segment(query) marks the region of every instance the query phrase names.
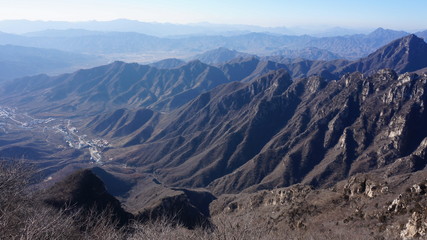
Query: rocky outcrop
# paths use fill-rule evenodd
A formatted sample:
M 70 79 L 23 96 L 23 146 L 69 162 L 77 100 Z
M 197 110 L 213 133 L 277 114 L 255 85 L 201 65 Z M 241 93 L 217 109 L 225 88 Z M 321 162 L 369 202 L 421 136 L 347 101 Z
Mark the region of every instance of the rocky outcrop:
M 390 178 L 373 173 L 367 174 L 360 174 L 349 179 L 342 181 L 327 189 L 313 189 L 312 187 L 298 184 L 290 187 L 258 191 L 254 193 L 229 194 L 220 196 L 217 200 L 213 201 L 210 207 L 213 217 L 219 217 L 226 215 L 233 218 L 237 221 L 241 221 L 252 216 L 257 216 L 253 221 L 260 221 L 256 224 L 265 224 L 274 231 L 308 237 L 315 236 L 321 239 L 340 239 L 344 237 L 354 239 L 424 239 L 426 235 L 426 181 L 421 179 L 425 178 L 425 169 L 421 172 Z
M 361 194 L 366 196 L 370 198 L 373 198 L 378 195 L 386 194 L 389 190 L 387 185 L 383 182 L 377 180 L 377 181 L 373 180 L 372 177 L 368 177 L 362 174 L 362 175 L 353 176 L 348 179 L 346 184 L 344 187 L 344 193 L 348 198 L 357 197 L 361 195 Z
M 394 163 L 399 162 L 401 157 L 410 155 L 412 164 L 405 168 L 398 168 L 402 171 L 410 172 L 422 169 L 425 157 L 416 157 L 423 154 L 423 140 L 426 135 L 426 130 L 422 127 L 415 131 L 414 126 L 423 126 L 422 122 L 427 121 L 425 108 L 426 96 L 426 76 L 404 75 L 398 77 L 393 71 L 384 70 L 371 77 L 365 77 L 359 74 L 353 74 L 345 76 L 339 81 L 330 83 L 323 89 L 315 91 L 316 96 L 310 99 L 310 90 L 306 92 L 291 119 L 289 125 L 285 125 L 279 132 L 263 149 L 255 158 L 237 170 L 232 174 L 212 183 L 217 186 L 241 181 L 246 183 L 251 182 L 252 176 L 260 172 L 262 164 L 269 158 L 269 164 L 275 164 L 271 171 L 263 174 L 265 176 L 260 185 L 269 188 L 276 186 L 292 184 L 300 181 L 316 185 L 323 185 L 331 181 L 335 181 L 357 173 L 385 167 L 385 171 L 390 172 Z M 309 86 L 309 82 L 305 82 L 305 87 Z M 293 85 L 303 82 L 296 81 Z
M 426 236 L 427 234 L 427 220 L 426 216 L 416 212 L 414 212 L 408 220 L 408 221 L 405 226 L 404 230 L 402 230 L 400 236 L 401 236 L 403 240 L 416 239 L 420 239 Z

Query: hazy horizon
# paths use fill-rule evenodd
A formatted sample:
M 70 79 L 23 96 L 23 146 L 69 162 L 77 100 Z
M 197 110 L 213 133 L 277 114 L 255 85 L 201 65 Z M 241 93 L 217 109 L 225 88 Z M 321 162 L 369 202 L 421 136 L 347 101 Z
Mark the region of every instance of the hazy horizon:
M 307 35 L 317 37 L 325 37 L 340 36 L 360 34 L 369 34 L 380 28 L 388 30 L 399 31 L 414 33 L 425 31 L 427 28 L 413 29 L 401 29 L 389 28 L 381 26 L 373 26 L 364 28 L 360 27 L 331 26 L 325 25 L 300 26 L 290 27 L 286 26 L 278 27 L 265 27 L 257 25 L 241 24 L 222 24 L 207 22 L 190 23 L 186 24 L 176 23 L 147 22 L 131 19 L 119 18 L 121 19 L 105 20 L 70 21 L 36 20 L 20 19 L 0 20 L 0 32 L 11 34 L 26 35 L 36 34 L 46 31 L 74 31 L 75 34 L 84 34 L 84 30 L 89 32 L 85 34 L 90 34 L 90 32 L 132 32 L 161 37 L 170 37 L 206 35 L 215 35 L 230 36 L 251 33 L 261 33 L 297 36 Z
M 275 27 L 324 29 L 338 27 L 352 29 L 373 29 L 379 27 L 397 30 L 413 31 L 426 29 L 427 19 L 423 17 L 427 2 L 422 0 L 412 0 L 410 3 L 396 0 L 382 1 L 371 1 L 365 0 L 350 2 L 344 2 L 336 0 L 327 0 L 320 3 L 314 0 L 294 1 L 282 1 L 278 2 L 274 0 L 256 1 L 245 1 L 241 0 L 231 1 L 220 0 L 216 1 L 170 0 L 151 1 L 123 0 L 119 1 L 115 0 L 78 0 L 71 2 L 67 2 L 48 0 L 33 1 L 29 0 L 22 0 L 8 1 L 0 0 L 0 20 L 62 21 L 69 22 L 102 21 L 108 21 L 120 19 L 126 19 L 147 22 L 182 24 L 198 24 L 202 23 L 236 25 L 247 25 L 274 28 Z

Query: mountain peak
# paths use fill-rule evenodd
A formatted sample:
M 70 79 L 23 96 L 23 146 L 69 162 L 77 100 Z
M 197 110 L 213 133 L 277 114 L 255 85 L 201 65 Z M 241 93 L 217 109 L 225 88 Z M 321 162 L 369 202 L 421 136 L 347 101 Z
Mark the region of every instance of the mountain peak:
M 426 44 L 424 40 L 424 39 L 421 38 L 414 34 L 411 34 L 407 36 L 397 40 L 395 41 L 400 41 L 398 40 L 409 42 L 407 43 L 420 44 L 424 44 L 424 45 Z
M 374 34 L 386 32 L 387 30 L 381 27 L 376 28 L 373 32 L 369 33 L 371 34 Z
M 236 58 L 247 57 L 252 56 L 252 55 L 234 50 L 231 50 L 227 48 L 223 47 L 220 47 L 215 49 L 207 51 L 201 54 L 195 56 L 191 59 L 197 59 L 205 63 L 210 64 L 220 64 L 228 62 Z
M 167 58 L 169 59 L 164 59 L 150 64 L 150 65 L 159 69 L 171 69 L 178 68 L 185 65 L 186 63 L 185 61 L 180 59 L 174 58 Z
M 225 47 L 219 47 L 219 48 L 208 51 L 209 52 L 213 52 L 217 51 L 224 52 L 238 52 L 235 50 L 229 49 Z
M 381 27 L 379 27 L 377 28 L 371 32 L 367 34 L 371 36 L 373 35 L 377 35 L 382 34 L 386 32 L 387 32 L 388 29 L 385 29 Z
M 181 67 L 184 68 L 195 68 L 204 67 L 202 68 L 208 67 L 208 65 L 197 59 L 190 61 Z
M 421 38 L 413 34 L 410 34 L 406 36 L 393 41 L 379 49 L 365 58 L 363 58 L 347 66 L 343 72 L 351 72 L 358 71 L 364 73 L 373 73 L 383 68 L 390 68 L 400 74 L 402 73 L 415 71 L 427 67 L 427 47 L 427 43 Z
M 388 59 L 391 63 L 395 63 L 394 68 L 398 73 L 402 73 L 406 72 L 415 71 L 422 68 L 427 67 L 427 60 L 425 56 L 427 56 L 427 43 L 421 38 L 420 38 L 414 34 L 409 35 L 404 37 L 396 40 L 385 46 L 372 54 L 378 58 L 380 53 L 382 59 Z
M 397 52 L 405 48 L 405 52 L 409 53 L 409 51 L 418 51 L 421 49 L 425 48 L 427 45 L 422 38 L 420 38 L 414 34 L 411 34 L 404 37 L 398 39 L 390 43 L 379 49 L 375 52 L 370 55 L 374 55 L 380 52 L 388 50 L 388 51 L 392 51 Z
M 379 27 L 369 34 L 368 35 L 369 38 L 388 38 L 388 37 L 392 38 L 396 38 L 404 36 L 408 34 L 407 32 L 402 31 L 398 31 L 389 29 L 385 29 L 381 27 Z

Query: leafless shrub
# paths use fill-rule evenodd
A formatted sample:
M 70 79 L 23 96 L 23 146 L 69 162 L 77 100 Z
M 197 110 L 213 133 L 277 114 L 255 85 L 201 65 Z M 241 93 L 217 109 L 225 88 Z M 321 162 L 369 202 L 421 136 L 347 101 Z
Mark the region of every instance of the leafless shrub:
M 27 219 L 22 219 L 22 226 L 18 234 L 20 239 L 24 240 L 43 239 L 59 239 L 80 239 L 80 234 L 77 228 L 74 223 L 74 216 L 65 213 L 65 211 L 59 211 L 45 207 L 41 207 L 34 209 L 28 213 Z
M 2 160 L 0 163 L 0 192 L 2 193 L 0 196 L 0 207 L 3 209 L 15 204 L 17 200 L 18 201 L 25 201 L 24 193 L 25 189 L 28 185 L 32 172 L 21 162 L 12 163 Z
M 94 210 L 90 211 L 78 209 L 72 206 L 65 207 L 59 210 L 50 207 L 37 200 L 36 196 L 28 190 L 30 180 L 34 173 L 29 167 L 21 162 L 13 162 L 13 163 L 2 161 L 0 164 L 0 239 L 44 240 L 49 239 L 101 239 L 105 240 L 114 239 L 124 239 L 125 235 L 121 228 L 117 228 L 117 223 L 111 220 L 111 211 L 106 210 L 101 213 L 99 213 Z
M 254 216 L 248 216 L 242 219 L 238 219 L 232 216 L 220 215 L 213 218 L 215 225 L 213 228 L 198 228 L 191 230 L 186 229 L 182 225 L 178 225 L 169 218 L 165 217 L 142 224 L 137 222 L 133 224 L 134 233 L 132 235 L 129 239 L 136 240 L 151 240 L 155 239 L 174 240 L 206 240 L 229 240 L 276 239 L 284 239 L 278 237 L 276 238 L 267 223 L 258 222 Z
M 251 240 L 274 239 L 280 239 L 275 237 L 272 228 L 267 221 L 251 214 L 247 214 L 243 216 L 237 217 L 238 216 L 220 214 L 220 215 L 214 217 L 213 220 L 215 227 L 214 231 L 211 233 L 212 239 L 221 240 Z
M 124 227 L 119 227 L 118 220 L 114 220 L 112 211 L 110 209 L 106 209 L 99 213 L 94 206 L 92 209 L 81 212 L 75 219 L 81 229 L 85 239 L 98 240 L 116 240 L 125 239 L 126 232 Z
M 157 217 L 143 223 L 135 221 L 126 226 L 119 225 L 112 216 L 113 212 L 107 209 L 101 212 L 95 207 L 91 209 L 81 209 L 71 206 L 60 209 L 55 209 L 35 200 L 34 195 L 27 190 L 32 174 L 24 164 L 6 164 L 0 162 L 0 239 L 44 240 L 51 239 L 116 240 L 126 239 L 137 240 L 237 240 L 314 239 L 375 239 L 357 232 L 349 232 L 349 229 L 336 229 L 332 232 L 305 228 L 299 229 L 278 229 L 274 222 L 250 212 L 243 214 L 227 214 L 221 213 L 213 217 L 211 227 L 200 227 L 190 230 L 185 227 L 170 216 Z
M 135 240 L 152 240 L 156 239 L 171 240 L 180 240 L 205 239 L 196 236 L 204 234 L 204 231 L 200 229 L 194 230 L 189 230 L 174 221 L 170 217 L 162 216 L 164 217 L 159 217 L 154 220 L 150 220 L 144 223 L 134 222 L 132 226 L 133 230 L 133 234 L 128 239 Z
M 30 199 L 27 192 L 25 190 L 27 185 L 28 185 L 31 173 L 21 162 L 18 162 L 13 164 L 3 159 L 0 163 L 0 235 L 5 237 L 12 236 L 16 233 L 20 232 L 23 224 L 23 219 L 27 219 L 28 215 L 31 210 L 31 206 Z

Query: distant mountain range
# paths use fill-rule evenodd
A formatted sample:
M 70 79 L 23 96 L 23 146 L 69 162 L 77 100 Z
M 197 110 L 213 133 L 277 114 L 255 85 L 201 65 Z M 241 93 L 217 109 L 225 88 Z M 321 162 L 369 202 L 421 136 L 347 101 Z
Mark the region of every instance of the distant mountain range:
M 297 35 L 310 34 L 318 36 L 333 36 L 354 34 L 369 31 L 365 29 L 349 29 L 337 27 L 333 28 L 313 29 L 298 27 L 289 28 L 285 27 L 265 27 L 246 25 L 215 24 L 207 23 L 181 24 L 162 23 L 150 22 L 143 22 L 125 19 L 116 19 L 118 20 L 106 21 L 67 22 L 53 21 L 39 21 L 17 20 L 6 20 L 0 21 L 0 31 L 20 34 L 36 32 L 54 29 L 60 30 L 73 29 L 86 29 L 92 31 L 103 31 L 108 32 L 112 31 L 135 32 L 142 33 L 162 37 L 168 36 L 211 35 L 238 35 L 251 32 L 267 32 L 275 34 L 284 34 Z
M 252 55 L 245 53 L 232 50 L 222 47 L 215 49 L 194 56 L 189 59 L 194 60 L 198 60 L 204 63 L 212 65 L 218 64 L 225 63 L 232 60 L 236 58 L 248 58 L 254 55 Z
M 424 41 L 427 41 L 427 30 L 424 31 L 416 33 L 416 35 L 424 39 Z
M 178 68 L 186 64 L 187 62 L 183 60 L 175 58 L 167 58 L 169 59 L 164 59 L 150 64 L 148 65 L 161 69 L 169 69 Z
M 134 33 L 103 33 L 90 31 L 74 30 L 62 31 L 54 30 L 30 34 L 32 36 L 23 36 L 0 33 L 0 43 L 15 43 L 19 45 L 28 45 L 34 47 L 27 47 L 7 45 L 1 47 L 0 66 L 3 70 L 0 75 L 0 79 L 7 79 L 43 73 L 60 73 L 74 70 L 78 68 L 95 66 L 113 59 L 117 56 L 125 58 L 132 58 L 140 53 L 142 57 L 148 51 L 154 55 L 158 52 L 177 51 L 187 56 L 206 48 L 223 45 L 239 46 L 249 52 L 253 49 L 258 49 L 253 51 L 261 52 L 260 61 L 269 61 L 287 64 L 287 69 L 292 72 L 299 72 L 291 76 L 303 76 L 313 68 L 311 65 L 309 70 L 299 64 L 312 65 L 319 65 L 315 60 L 331 60 L 342 58 L 333 52 L 315 47 L 309 47 L 296 49 L 282 48 L 281 44 L 297 46 L 316 45 L 339 52 L 345 49 L 343 55 L 352 58 L 363 54 L 359 50 L 364 52 L 375 47 L 388 39 L 393 39 L 406 33 L 379 29 L 367 36 L 361 35 L 344 37 L 324 38 L 277 36 L 262 34 L 253 34 L 231 37 L 195 37 L 179 39 L 165 39 Z M 223 46 L 188 58 L 187 60 L 197 59 L 208 64 L 221 65 L 238 58 L 245 59 L 255 55 L 228 49 Z M 163 68 L 182 66 L 182 60 L 177 60 L 172 64 L 171 60 L 151 65 Z M 327 70 L 333 72 L 330 68 L 322 66 Z M 329 47 L 325 44 L 335 43 Z M 54 50 L 49 48 L 55 48 L 63 50 Z M 79 52 L 89 53 L 83 55 Z M 351 56 L 345 55 L 351 52 Z M 271 55 L 261 56 L 267 53 Z M 265 46 L 272 48 L 268 50 Z M 274 48 L 281 49 L 273 51 Z M 299 71 L 294 68 L 301 68 Z
M 308 47 L 310 48 L 296 49 L 297 50 L 285 49 L 279 50 L 271 53 L 269 56 L 261 57 L 261 59 L 265 60 L 269 60 L 277 62 L 282 62 L 285 60 L 293 59 L 318 60 L 323 60 L 327 61 L 339 59 L 343 58 L 331 52 L 313 47 Z M 188 59 L 193 60 L 197 59 L 207 64 L 215 65 L 224 64 L 230 61 L 238 58 L 243 59 L 257 56 L 221 47 L 221 48 L 214 49 L 194 56 Z
M 306 48 L 293 50 L 291 49 L 285 49 L 279 50 L 270 54 L 270 56 L 277 59 L 284 58 L 291 59 L 295 59 L 300 58 L 298 59 L 317 60 L 323 60 L 327 61 L 339 59 L 343 59 L 344 58 L 340 56 L 329 51 L 320 49 L 315 47 L 310 47 Z
M 20 77 L 45 73 L 52 74 L 57 74 L 69 71 L 74 71 L 81 68 L 86 68 L 93 67 L 99 64 L 105 63 L 107 61 L 99 57 L 55 50 L 7 45 L 0 45 L 0 80 L 8 80 Z
M 24 35 L 0 33 L 0 44 L 10 44 L 29 47 L 50 48 L 66 51 L 108 56 L 112 58 L 126 58 L 133 54 L 148 54 L 152 57 L 157 55 L 163 57 L 167 53 L 189 57 L 199 53 L 222 47 L 246 53 L 260 55 L 268 55 L 286 48 L 292 50 L 316 48 L 322 51 L 327 51 L 338 56 L 349 59 L 356 59 L 365 56 L 391 41 L 409 34 L 401 31 L 386 30 L 380 28 L 367 35 L 360 34 L 335 37 L 321 37 L 281 35 L 276 35 L 264 33 L 252 33 L 230 36 L 191 36 L 176 38 L 161 38 L 139 33 L 129 32 L 100 32 L 77 30 L 64 30 L 46 31 Z
M 26 106 L 26 100 L 22 104 L 16 102 L 21 92 L 26 90 L 25 98 L 31 98 L 32 105 L 30 108 L 33 113 L 42 112 L 48 107 L 51 111 L 60 112 L 79 113 L 84 110 L 86 116 L 89 112 L 98 113 L 111 108 L 138 108 L 145 107 L 160 111 L 168 111 L 178 108 L 187 103 L 202 93 L 223 84 L 233 82 L 250 82 L 271 71 L 282 69 L 287 71 L 291 78 L 295 79 L 313 76 L 319 76 L 328 80 L 337 80 L 345 74 L 357 71 L 367 74 L 371 74 L 383 68 L 393 68 L 398 74 L 410 71 L 414 71 L 427 67 L 427 60 L 423 57 L 427 52 L 427 43 L 413 34 L 392 42 L 366 57 L 352 62 L 343 60 L 323 61 L 313 61 L 301 59 L 285 59 L 279 62 L 243 54 L 225 49 L 220 49 L 209 52 L 202 56 L 218 61 L 218 56 L 225 60 L 235 56 L 241 56 L 223 64 L 212 66 L 197 60 L 186 63 L 175 59 L 165 60 L 152 66 L 117 62 L 107 65 L 91 69 L 81 70 L 74 73 L 51 77 L 43 75 L 21 79 L 5 86 L 5 95 L 18 94 L 9 100 L 18 106 Z M 34 91 L 42 88 L 42 92 Z M 225 56 L 220 54 L 226 52 Z
M 78 29 L 58 30 L 46 30 L 19 35 L 0 32 L 0 43 L 5 45 L 1 47 L 0 66 L 0 81 L 9 80 L 15 78 L 43 73 L 54 74 L 68 72 L 81 68 L 87 68 L 118 60 L 129 62 L 151 62 L 153 66 L 161 68 L 175 68 L 183 65 L 184 60 L 188 61 L 196 59 L 207 64 L 220 65 L 239 58 L 244 61 L 251 57 L 259 57 L 261 62 L 269 61 L 287 65 L 285 69 L 291 72 L 292 77 L 301 77 L 325 71 L 336 73 L 335 67 L 339 68 L 344 65 L 345 61 L 340 59 L 355 60 L 366 56 L 385 44 L 408 34 L 407 32 L 388 30 L 380 28 L 369 34 L 364 34 L 329 37 L 278 35 L 267 33 L 249 33 L 227 36 L 214 35 L 210 36 L 187 36 L 164 38 L 133 32 L 104 32 Z M 338 60 L 331 66 L 325 66 L 317 61 Z M 171 58 L 182 59 L 178 61 L 166 60 L 159 63 L 155 60 L 162 60 Z M 270 66 L 264 69 L 276 69 L 283 66 Z M 419 32 L 420 36 L 426 36 L 426 32 Z M 261 74 L 267 71 L 256 71 Z

